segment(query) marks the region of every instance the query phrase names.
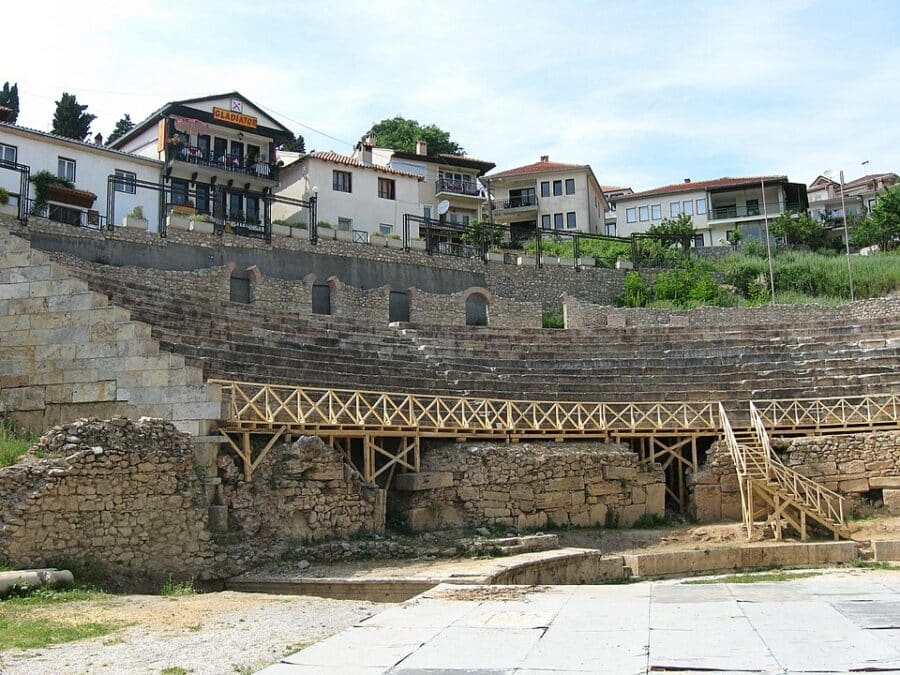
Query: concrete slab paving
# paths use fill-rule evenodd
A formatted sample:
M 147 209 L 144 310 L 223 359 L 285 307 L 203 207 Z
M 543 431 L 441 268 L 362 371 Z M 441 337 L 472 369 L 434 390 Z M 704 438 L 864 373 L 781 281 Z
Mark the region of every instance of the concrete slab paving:
M 714 671 L 734 675 L 746 672 L 799 675 L 813 672 L 900 671 L 900 573 L 883 570 L 827 571 L 820 576 L 776 583 L 694 585 L 672 580 L 613 586 L 554 586 L 550 587 L 442 585 L 294 655 L 263 671 L 267 675 L 303 675 L 328 672 L 368 675 L 554 675 L 562 673 L 623 673 L 676 672 L 682 675 Z

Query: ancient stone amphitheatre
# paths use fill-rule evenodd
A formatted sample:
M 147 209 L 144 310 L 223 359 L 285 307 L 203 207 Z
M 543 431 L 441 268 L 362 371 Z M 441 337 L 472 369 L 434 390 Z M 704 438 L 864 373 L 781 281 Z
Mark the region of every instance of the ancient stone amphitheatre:
M 889 515 L 900 510 L 900 298 L 881 298 L 843 305 L 684 310 L 617 309 L 603 303 L 622 287 L 616 270 L 533 269 L 327 241 L 277 238 L 270 244 L 231 235 L 86 230 L 31 217 L 26 225 L 7 217 L 0 226 L 0 402 L 5 419 L 40 437 L 29 452 L 0 472 L 0 561 L 11 570 L 59 568 L 112 591 L 156 593 L 162 588 L 209 591 L 171 600 L 171 607 L 206 602 L 194 623 L 171 618 L 177 633 L 195 625 L 208 644 L 218 627 L 241 645 L 240 654 L 206 653 L 182 636 L 161 637 L 121 607 L 153 606 L 154 599 L 93 598 L 90 612 L 134 624 L 122 634 L 47 648 L 39 655 L 0 651 L 8 672 L 53 672 L 54 664 L 92 672 L 220 672 L 269 666 L 272 673 L 576 672 L 721 671 L 786 672 L 900 669 L 895 580 L 887 566 L 900 555 Z M 837 566 L 845 569 L 791 580 L 781 571 L 757 585 L 683 583 L 672 578 L 750 569 Z M 241 643 L 236 619 L 214 615 L 217 599 L 244 622 L 272 626 Z M 567 328 L 540 329 L 542 308 L 561 307 Z M 292 602 L 317 611 L 283 615 Z M 482 314 L 487 326 L 465 325 L 473 312 Z M 137 645 L 150 634 L 156 647 L 141 652 Z M 686 641 L 679 625 L 705 638 Z M 408 281 L 437 279 L 424 291 Z M 128 658 L 113 638 L 137 650 Z

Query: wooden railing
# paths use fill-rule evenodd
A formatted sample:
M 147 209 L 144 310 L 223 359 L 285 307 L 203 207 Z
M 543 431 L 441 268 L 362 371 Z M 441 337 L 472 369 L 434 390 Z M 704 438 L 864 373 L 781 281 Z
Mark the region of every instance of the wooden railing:
M 796 501 L 813 509 L 819 514 L 840 525 L 844 524 L 843 496 L 829 489 L 783 464 L 781 460 L 772 450 L 768 434 L 765 427 L 763 418 L 756 406 L 751 401 L 750 406 L 751 422 L 761 450 L 765 457 L 766 475 L 769 481 L 775 483 Z
M 302 428 L 344 428 L 387 430 L 414 430 L 421 433 L 542 434 L 596 434 L 650 431 L 713 431 L 719 429 L 715 403 L 668 403 L 664 402 L 600 403 L 513 400 L 363 391 L 212 380 L 222 386 L 223 399 L 230 408 L 226 424 L 239 427 L 286 426 Z
M 804 429 L 839 428 L 856 428 L 900 423 L 900 395 L 893 394 L 813 399 L 768 400 L 755 402 L 756 408 L 765 427 L 771 429 L 800 428 Z

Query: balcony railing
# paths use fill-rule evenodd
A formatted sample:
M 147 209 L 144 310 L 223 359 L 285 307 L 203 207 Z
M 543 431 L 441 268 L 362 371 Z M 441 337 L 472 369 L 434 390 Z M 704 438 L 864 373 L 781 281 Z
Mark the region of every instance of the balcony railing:
M 446 192 L 456 194 L 476 197 L 480 196 L 479 184 L 473 181 L 460 180 L 445 178 L 439 178 L 436 182 L 436 193 Z
M 98 211 L 89 209 L 85 210 L 63 205 L 48 203 L 35 207 L 34 200 L 28 199 L 27 204 L 28 213 L 36 217 L 45 218 L 49 220 L 74 226 L 100 230 L 105 227 L 105 216 L 100 215 Z
M 737 206 L 733 205 L 725 206 L 712 206 L 709 211 L 709 220 L 729 219 L 751 217 L 764 217 L 765 213 L 762 204 L 754 205 Z M 785 208 L 780 203 L 771 203 L 766 205 L 767 212 L 769 216 L 778 215 L 784 212 Z
M 496 201 L 493 206 L 493 210 L 515 209 L 522 208 L 537 207 L 538 199 L 536 195 L 523 195 L 521 196 L 512 197 L 506 200 Z
M 171 145 L 167 146 L 167 157 L 169 161 L 176 160 L 251 176 L 256 176 L 270 180 L 277 181 L 277 168 L 275 164 L 265 162 L 256 157 L 217 153 L 205 148 L 195 146 Z

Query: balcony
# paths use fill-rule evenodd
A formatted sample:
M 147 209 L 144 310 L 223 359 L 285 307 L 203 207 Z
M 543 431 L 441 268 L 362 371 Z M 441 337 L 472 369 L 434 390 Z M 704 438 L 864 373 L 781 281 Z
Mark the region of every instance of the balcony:
M 494 212 L 522 213 L 537 210 L 538 200 L 537 195 L 527 194 L 528 195 L 513 196 L 506 200 L 499 200 L 494 202 L 492 207 Z
M 203 147 L 168 144 L 167 148 L 166 157 L 168 161 L 176 160 L 197 166 L 208 167 L 214 170 L 220 170 L 225 172 L 257 177 L 274 182 L 278 180 L 276 164 L 264 162 L 257 157 L 226 154 L 215 155 L 213 151 Z
M 473 181 L 458 180 L 446 178 L 438 178 L 435 183 L 435 188 L 436 194 L 446 193 L 479 198 L 481 194 L 478 183 Z
M 735 206 L 737 205 L 717 206 L 713 205 L 709 210 L 708 217 L 708 221 L 731 220 L 736 220 L 752 218 L 764 218 L 763 205 L 752 205 Z M 779 203 L 770 203 L 766 205 L 768 216 L 775 216 L 792 209 L 789 204 L 786 209 L 785 206 Z M 799 204 L 794 207 L 799 209 Z

